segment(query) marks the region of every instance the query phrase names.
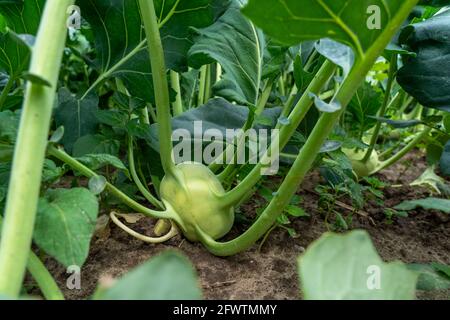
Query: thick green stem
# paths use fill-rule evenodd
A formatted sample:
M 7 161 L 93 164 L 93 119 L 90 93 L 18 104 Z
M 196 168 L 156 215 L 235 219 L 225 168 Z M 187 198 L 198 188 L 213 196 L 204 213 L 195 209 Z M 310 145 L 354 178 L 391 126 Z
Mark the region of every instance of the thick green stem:
M 255 119 L 261 115 L 264 110 L 269 99 L 273 88 L 274 80 L 268 80 L 258 102 L 255 113 L 251 120 L 252 121 L 247 121 L 243 128 L 242 136 L 236 138 L 233 145 L 227 148 L 227 149 L 219 158 L 219 160 L 221 156 L 223 160 L 226 154 L 228 154 L 229 148 L 234 148 L 235 145 L 237 150 L 245 143 L 246 131 L 250 129 L 253 125 Z M 222 173 L 217 176 L 221 182 L 225 181 L 236 171 L 238 154 L 235 151 L 233 163 L 227 165 L 225 169 Z
M 173 174 L 175 166 L 172 157 L 172 142 L 171 138 L 172 134 L 170 108 L 170 102 L 168 80 L 163 47 L 159 30 L 158 20 L 156 16 L 153 0 L 139 0 L 140 10 L 145 29 L 148 45 L 151 65 L 157 113 L 159 136 L 159 143 L 162 166 L 166 174 Z
M 156 123 L 157 121 L 157 116 L 155 112 L 154 107 L 150 104 L 148 104 L 147 107 L 147 109 L 151 117 L 153 122 Z
M 130 208 L 145 215 L 153 218 L 164 219 L 174 219 L 170 212 L 166 211 L 162 212 L 152 210 L 143 206 L 132 199 L 125 194 L 110 183 L 108 181 L 106 184 L 106 188 L 110 194 L 111 194 L 121 201 L 124 204 Z M 49 145 L 48 150 L 48 154 L 56 158 L 70 166 L 73 170 L 79 173 L 88 178 L 98 176 L 96 173 L 66 153 L 52 145 Z
M 205 92 L 204 103 L 207 103 L 210 98 L 211 98 L 212 90 L 211 86 L 212 76 L 212 72 L 211 65 L 207 65 L 206 77 L 205 84 Z
M 346 107 L 380 54 L 389 43 L 392 37 L 407 17 L 419 0 L 406 0 L 393 18 L 386 27 L 383 32 L 372 46 L 358 61 L 353 68 L 351 72 L 335 96 L 335 100 L 340 102 L 343 106 L 340 111 L 333 113 L 327 113 L 322 115 L 319 120 L 278 191 L 269 205 L 250 228 L 243 234 L 234 240 L 224 243 L 216 242 L 197 226 L 197 231 L 202 242 L 212 253 L 221 256 L 233 255 L 250 247 L 269 230 L 290 200 L 302 182 L 306 174 L 311 168 L 319 152 L 321 147 L 326 140 L 344 111 Z
M 133 146 L 134 148 L 132 136 L 129 139 L 128 151 L 128 155 L 130 171 L 133 180 L 141 193 L 151 204 L 155 206 L 159 209 L 163 209 L 164 207 L 161 201 L 160 201 L 153 196 L 144 185 L 141 181 L 136 171 L 134 155 L 134 151 Z
M 13 298 L 18 298 L 24 276 L 31 243 L 40 189 L 42 172 L 51 118 L 58 78 L 66 37 L 66 13 L 68 6 L 73 4 L 74 0 L 47 0 L 34 47 L 29 73 L 46 80 L 50 87 L 37 82 L 28 82 L 24 102 L 14 156 L 5 210 L 5 219 L 0 246 L 0 293 Z
M 282 76 L 278 78 L 278 88 L 281 96 L 285 96 L 286 94 L 286 90 L 283 78 Z
M 206 85 L 207 77 L 208 67 L 209 66 L 205 65 L 201 67 L 200 72 L 199 88 L 198 97 L 198 106 L 202 106 L 206 101 L 205 102 Z
M 28 259 L 27 268 L 30 273 L 38 285 L 45 299 L 50 300 L 64 300 L 64 296 L 58 286 L 54 279 L 45 266 L 40 260 L 31 250 Z
M 276 128 L 280 130 L 278 140 L 280 152 L 287 144 L 297 128 L 308 112 L 313 104 L 313 100 L 308 93 L 313 93 L 317 95 L 325 84 L 332 76 L 336 70 L 336 66 L 331 61 L 327 60 L 318 72 L 303 95 L 294 108 L 286 123 L 284 125 L 278 124 Z M 261 172 L 263 168 L 263 164 L 267 162 L 267 157 L 270 155 L 268 151 L 261 160 L 237 187 L 230 191 L 224 196 L 223 200 L 226 205 L 233 204 L 240 201 L 247 193 L 261 178 Z
M 180 82 L 180 78 L 178 73 L 174 71 L 170 71 L 170 76 L 172 89 L 176 92 L 176 99 L 173 103 L 173 116 L 178 116 L 182 114 L 183 112 L 183 107 L 181 93 Z
M 384 161 L 373 171 L 369 174 L 371 175 L 375 174 L 391 166 L 396 163 L 400 160 L 413 149 L 424 139 L 427 137 L 432 130 L 433 129 L 429 127 L 425 129 L 424 129 L 422 133 L 418 134 L 415 138 L 402 149 L 400 151 L 390 158 Z
M 274 83 L 274 80 L 268 80 L 260 97 L 258 103 L 256 107 L 255 115 L 256 117 L 260 116 L 266 107 L 268 101 L 270 97 Z
M 215 83 L 219 82 L 221 80 L 222 74 L 222 68 L 220 64 L 218 63 L 216 63 L 216 74 Z
M 4 88 L 0 97 L 0 111 L 3 110 L 4 104 L 5 103 L 7 98 L 8 98 L 8 95 L 12 88 L 15 80 L 13 76 L 10 76 Z
M 150 121 L 148 108 L 146 107 L 142 109 L 140 115 L 140 121 L 145 124 L 150 125 Z
M 397 62 L 398 58 L 397 54 L 393 53 L 390 63 L 389 76 L 385 93 L 384 100 L 383 104 L 378 114 L 378 117 L 384 117 L 391 97 L 391 93 L 393 86 L 397 69 Z M 380 132 L 382 124 L 382 122 L 378 121 L 374 129 L 369 146 L 364 157 L 363 156 L 362 162 L 365 163 L 369 160 L 374 150 L 379 137 Z

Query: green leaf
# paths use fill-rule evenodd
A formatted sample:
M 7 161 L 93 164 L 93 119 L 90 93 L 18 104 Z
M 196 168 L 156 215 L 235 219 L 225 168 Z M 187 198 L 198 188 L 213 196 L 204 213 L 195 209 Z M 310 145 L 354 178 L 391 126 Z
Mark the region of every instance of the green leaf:
M 420 207 L 426 210 L 436 210 L 441 211 L 446 213 L 450 213 L 450 200 L 430 197 L 430 198 L 423 199 L 417 200 L 405 201 L 398 205 L 394 207 L 394 209 L 407 211 L 414 210 Z
M 450 281 L 450 266 L 438 263 L 431 263 L 432 266 L 438 271 L 444 274 Z
M 445 180 L 441 177 L 435 174 L 435 166 L 431 166 L 426 169 L 423 174 L 410 184 L 412 186 L 424 186 L 430 188 L 437 193 L 440 194 L 440 186 L 444 184 Z
M 384 29 L 391 17 L 401 6 L 402 1 L 366 0 L 250 0 L 243 11 L 251 20 L 267 34 L 289 45 L 297 44 L 304 41 L 325 38 L 329 38 L 352 47 L 358 57 L 362 57 L 367 50 L 375 41 Z M 367 28 L 371 16 L 368 12 L 368 8 L 375 5 L 381 9 L 380 22 L 380 28 Z
M 20 114 L 17 112 L 7 111 L 0 112 L 0 140 L 5 141 L 9 143 L 14 143 L 16 140 L 19 125 L 20 119 Z
M 384 263 L 378 255 L 366 231 L 354 231 L 344 235 L 327 233 L 309 247 L 304 255 L 299 258 L 299 270 L 301 286 L 305 299 L 314 300 L 321 299 L 345 300 L 349 299 L 362 300 L 374 299 L 397 300 L 414 299 L 417 276 L 414 272 L 409 271 L 402 262 Z
M 382 117 L 370 116 L 368 117 L 387 124 L 395 128 L 406 128 L 413 127 L 418 125 L 423 124 L 423 121 L 414 119 L 410 120 L 394 120 Z
M 444 275 L 440 274 L 438 270 L 435 269 L 432 265 L 418 264 L 412 264 L 408 265 L 409 269 L 419 273 L 419 277 L 417 285 L 417 290 L 427 290 L 425 291 L 434 290 L 444 290 L 450 288 L 450 279 Z
M 37 75 L 30 73 L 26 72 L 22 74 L 22 78 L 27 81 L 34 83 L 34 84 L 49 87 L 51 87 L 51 85 L 48 80 L 45 79 Z
M 188 111 L 179 116 L 172 119 L 172 130 L 184 129 L 188 131 L 192 140 L 195 136 L 196 131 L 194 127 L 196 121 L 201 121 L 202 125 L 202 138 L 206 131 L 212 129 L 220 131 L 224 139 L 228 130 L 242 129 L 248 118 L 249 108 L 232 104 L 221 98 L 215 98 L 208 101 L 208 103 L 200 107 Z M 261 115 L 270 120 L 270 124 L 266 125 L 255 125 L 254 128 L 258 133 L 260 129 L 274 128 L 281 113 L 281 108 L 268 108 Z M 151 145 L 154 150 L 159 151 L 159 141 L 157 129 L 157 124 L 150 125 L 150 139 L 146 141 Z
M 76 157 L 80 157 L 91 154 L 109 154 L 114 156 L 118 155 L 120 147 L 120 141 L 105 136 L 101 134 L 96 134 L 94 135 L 87 135 L 82 137 L 75 142 L 72 153 Z
M 91 94 L 82 100 L 78 99 L 65 88 L 60 88 L 58 95 L 58 106 L 55 112 L 55 121 L 57 126 L 64 126 L 64 135 L 61 141 L 67 151 L 71 153 L 77 140 L 86 135 L 92 134 L 96 132 L 98 125 L 98 121 L 95 115 L 98 109 L 99 98 L 95 94 Z
M 256 105 L 261 85 L 262 72 L 264 48 L 264 39 L 262 33 L 257 30 L 252 23 L 241 14 L 239 1 L 235 1 L 222 17 L 220 17 L 216 23 L 207 28 L 198 30 L 197 31 L 198 36 L 194 39 L 195 43 L 189 51 L 189 64 L 195 68 L 199 68 L 203 65 L 217 61 L 221 65 L 225 72 L 221 80 L 213 88 L 216 95 L 223 97 L 230 101 L 234 101 L 243 104 Z
M 98 53 L 95 65 L 100 74 L 100 79 L 105 79 L 111 77 L 118 77 L 124 81 L 131 95 L 150 101 L 154 101 L 150 65 L 144 32 L 142 26 L 137 0 L 98 0 L 94 1 L 83 1 L 79 3 L 83 16 L 90 24 L 95 36 L 95 45 Z M 190 27 L 203 28 L 213 23 L 216 15 L 222 11 L 222 7 L 227 1 L 223 2 L 208 0 L 155 0 L 155 8 L 161 27 L 161 35 L 165 51 L 167 68 L 180 71 L 187 68 L 186 54 L 192 44 Z
M 31 54 L 30 49 L 23 41 L 19 41 L 12 33 L 19 35 L 36 35 L 39 26 L 40 18 L 44 6 L 45 0 L 36 0 L 32 1 L 0 1 L 0 13 L 3 17 L 9 30 L 6 34 L 0 34 L 0 69 L 4 69 L 11 77 L 16 78 L 27 68 Z
M 65 127 L 61 126 L 54 131 L 49 140 L 49 142 L 53 143 L 57 143 L 61 141 L 64 135 L 64 128 Z
M 296 85 L 299 91 L 299 92 L 303 93 L 307 88 L 314 77 L 314 73 L 309 72 L 305 70 L 302 60 L 302 59 L 301 55 L 297 56 L 294 62 L 294 76 Z
M 378 91 L 371 85 L 366 82 L 360 86 L 357 92 L 353 98 L 348 106 L 348 113 L 349 117 L 346 119 L 352 127 L 360 132 L 365 132 L 369 130 L 376 125 L 377 121 L 369 116 L 376 116 L 381 107 L 383 103 L 383 98 L 382 94 Z
M 190 263 L 187 258 L 173 251 L 168 251 L 152 259 L 123 276 L 113 287 L 109 289 L 99 297 L 103 300 L 199 300 L 202 296 L 197 277 L 193 267 Z
M 54 183 L 59 180 L 59 179 L 64 173 L 63 169 L 62 168 L 57 166 L 52 160 L 46 159 L 45 158 L 44 165 L 42 176 L 42 182 L 47 183 Z
M 446 11 L 425 21 L 411 25 L 404 29 L 401 38 L 412 50 L 417 53 L 416 57 L 405 60 L 404 65 L 398 72 L 397 79 L 402 88 L 419 101 L 423 106 L 433 108 L 450 112 L 450 96 L 447 91 L 450 86 L 450 69 L 441 67 L 450 65 L 450 11 Z
M 342 105 L 338 102 L 340 101 L 332 101 L 329 103 L 326 102 L 321 99 L 316 95 L 310 92 L 308 93 L 310 97 L 310 98 L 314 99 L 314 103 L 317 109 L 321 112 L 328 113 L 332 113 L 336 112 L 342 108 Z
M 38 246 L 65 266 L 75 265 L 82 266 L 88 255 L 91 238 L 95 229 L 96 222 L 99 206 L 97 199 L 89 190 L 81 188 L 76 188 L 72 189 L 64 189 L 48 190 L 43 198 L 40 199 L 36 219 L 34 235 L 34 240 Z
M 319 53 L 339 66 L 342 67 L 344 74 L 343 74 L 345 78 L 348 75 L 352 68 L 354 63 L 355 58 L 354 54 L 351 49 L 347 46 L 335 41 L 328 39 L 322 39 L 315 45 L 316 49 Z
M 88 186 L 90 191 L 95 195 L 100 195 L 105 189 L 107 182 L 106 178 L 102 176 L 93 176 L 89 181 Z
M 309 214 L 305 212 L 303 208 L 293 205 L 288 205 L 285 210 L 285 212 L 294 217 L 309 217 Z
M 110 165 L 118 169 L 122 170 L 127 171 L 126 167 L 120 159 L 110 154 L 91 154 L 76 158 L 80 162 L 88 167 L 94 171 L 98 170 L 108 165 Z

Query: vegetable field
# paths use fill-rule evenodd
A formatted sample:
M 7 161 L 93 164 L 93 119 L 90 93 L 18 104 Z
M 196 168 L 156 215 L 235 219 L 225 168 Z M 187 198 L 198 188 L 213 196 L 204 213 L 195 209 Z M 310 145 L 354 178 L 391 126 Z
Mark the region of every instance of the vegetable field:
M 450 1 L 433 0 L 0 0 L 0 299 L 181 300 L 214 299 L 405 300 L 450 298 Z

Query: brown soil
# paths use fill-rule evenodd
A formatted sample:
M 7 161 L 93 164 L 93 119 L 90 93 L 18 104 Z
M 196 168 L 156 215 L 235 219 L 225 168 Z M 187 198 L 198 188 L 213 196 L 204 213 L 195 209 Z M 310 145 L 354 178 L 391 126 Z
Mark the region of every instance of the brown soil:
M 68 290 L 64 292 L 68 299 L 80 299 L 90 297 L 100 278 L 110 276 L 117 277 L 162 251 L 175 248 L 188 256 L 196 268 L 200 277 L 201 285 L 206 299 L 297 299 L 301 298 L 297 275 L 296 259 L 311 242 L 319 238 L 328 229 L 318 209 L 318 197 L 314 192 L 310 192 L 320 180 L 318 173 L 312 173 L 298 192 L 304 199 L 304 208 L 312 217 L 298 219 L 291 224 L 300 236 L 294 239 L 283 230 L 278 228 L 270 234 L 261 251 L 255 246 L 248 251 L 228 258 L 221 258 L 211 255 L 199 244 L 190 243 L 179 236 L 162 245 L 149 245 L 133 239 L 116 227 L 111 227 L 111 235 L 105 239 L 93 239 L 90 255 L 82 270 L 82 290 Z M 426 169 L 424 158 L 417 162 L 417 157 L 422 157 L 416 153 L 409 156 L 401 163 L 379 175 L 380 179 L 392 185 L 403 185 L 394 187 L 390 186 L 384 190 L 385 198 L 384 206 L 370 201 L 363 210 L 370 216 L 354 215 L 352 229 L 364 229 L 369 232 L 380 255 L 386 261 L 400 260 L 409 263 L 424 263 L 437 262 L 450 264 L 450 223 L 448 217 L 437 212 L 413 211 L 408 218 L 395 218 L 393 224 L 387 224 L 383 212 L 385 207 L 390 208 L 404 200 L 422 198 L 429 196 L 429 191 L 423 188 L 407 186 Z M 49 258 L 47 264 L 64 289 L 67 276 L 64 269 Z M 449 289 L 444 291 L 418 292 L 418 299 L 447 299 L 450 295 Z M 142 220 L 133 226 L 138 232 L 150 233 L 151 227 L 149 220 Z M 259 202 L 253 201 L 240 210 L 252 215 Z M 233 233 L 239 233 L 246 229 L 241 224 Z M 343 214 L 348 215 L 350 211 L 338 207 L 337 210 Z M 414 165 L 410 165 L 410 159 L 414 159 Z

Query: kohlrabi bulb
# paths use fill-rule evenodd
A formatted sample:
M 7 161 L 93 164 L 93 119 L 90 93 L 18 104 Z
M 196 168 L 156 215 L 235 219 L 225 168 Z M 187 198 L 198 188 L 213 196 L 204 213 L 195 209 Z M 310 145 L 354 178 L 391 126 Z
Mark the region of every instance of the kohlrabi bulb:
M 370 175 L 370 173 L 374 171 L 380 163 L 378 155 L 376 151 L 374 150 L 371 155 L 367 162 L 362 162 L 362 160 L 366 154 L 366 150 L 356 149 L 342 149 L 343 152 L 348 156 L 351 161 L 353 169 L 358 178 L 366 177 Z
M 160 191 L 162 200 L 167 209 L 174 212 L 178 218 L 179 226 L 186 237 L 191 241 L 198 241 L 195 225 L 198 226 L 211 237 L 215 239 L 221 238 L 231 230 L 234 222 L 234 208 L 229 206 L 225 208 L 219 197 L 225 194 L 225 190 L 219 180 L 209 168 L 201 164 L 195 163 L 183 163 L 176 166 L 173 174 L 165 176 L 161 182 Z

